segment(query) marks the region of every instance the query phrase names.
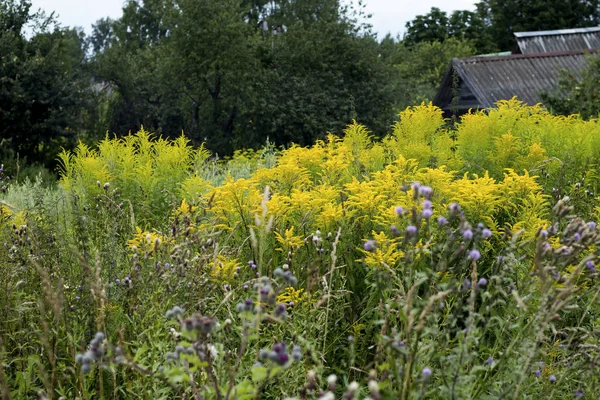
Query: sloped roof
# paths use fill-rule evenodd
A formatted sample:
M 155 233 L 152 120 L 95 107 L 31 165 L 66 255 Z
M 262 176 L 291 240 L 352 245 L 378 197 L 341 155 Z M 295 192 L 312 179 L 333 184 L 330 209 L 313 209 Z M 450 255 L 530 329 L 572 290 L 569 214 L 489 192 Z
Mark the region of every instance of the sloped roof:
M 600 27 L 592 27 L 588 28 L 583 28 L 530 32 L 518 32 L 514 33 L 517 43 L 518 48 L 517 52 L 524 54 L 530 54 L 569 51 L 592 49 L 600 48 Z
M 505 56 L 478 56 L 459 59 L 453 59 L 450 67 L 435 98 L 433 103 L 447 110 L 453 98 L 453 70 L 457 73 L 460 79 L 460 88 L 468 92 L 470 107 L 476 104 L 475 108 L 492 108 L 497 101 L 509 99 L 514 96 L 528 104 L 533 105 L 541 102 L 541 93 L 548 91 L 556 87 L 561 75 L 561 71 L 566 70 L 578 74 L 588 62 L 590 51 L 566 51 L 538 54 L 517 54 Z

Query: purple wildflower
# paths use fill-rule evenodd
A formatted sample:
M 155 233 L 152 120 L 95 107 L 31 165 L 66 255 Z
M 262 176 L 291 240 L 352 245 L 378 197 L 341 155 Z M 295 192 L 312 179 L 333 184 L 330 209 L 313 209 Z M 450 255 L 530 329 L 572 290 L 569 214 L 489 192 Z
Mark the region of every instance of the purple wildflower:
M 479 260 L 481 256 L 480 252 L 476 249 L 472 249 L 469 254 L 469 258 L 475 261 Z
M 395 212 L 398 216 L 402 216 L 404 213 L 404 208 L 402 206 L 399 206 L 395 207 Z
M 487 284 L 487 280 L 483 277 L 479 279 L 478 283 L 478 287 L 485 287 Z
M 422 371 L 422 375 L 426 378 L 427 378 L 432 375 L 432 371 L 429 367 L 425 367 Z
M 431 198 L 432 194 L 433 194 L 433 190 L 431 187 L 427 186 L 421 186 L 418 191 L 420 195 L 426 198 Z
M 541 370 L 539 369 L 538 368 L 535 372 L 535 376 L 538 377 L 542 376 L 541 375 Z
M 595 222 L 591 221 L 592 222 L 588 222 L 587 225 L 590 228 L 588 229 L 592 229 L 592 230 L 596 228 L 597 224 Z
M 439 226 L 443 226 L 447 224 L 447 219 L 445 217 L 441 216 L 438 219 L 438 224 Z
M 411 236 L 416 234 L 417 233 L 417 229 L 416 226 L 411 225 L 407 227 L 406 230 L 407 235 L 411 235 Z
M 469 229 L 466 229 L 463 233 L 463 235 L 464 239 L 469 240 L 471 240 L 473 236 L 473 232 Z
M 595 265 L 593 260 L 588 260 L 585 264 L 587 268 L 590 273 L 595 273 L 596 271 Z
M 487 366 L 492 366 L 495 361 L 493 357 L 489 357 L 486 361 L 486 363 L 489 365 Z
M 365 242 L 364 246 L 364 250 L 367 251 L 374 251 L 376 247 L 377 244 L 375 240 L 369 240 Z
M 423 203 L 423 208 L 426 209 L 431 209 L 432 207 L 432 202 L 429 200 L 424 200 Z
M 488 228 L 482 230 L 482 236 L 485 238 L 489 238 L 493 235 L 492 234 L 491 230 L 487 229 Z
M 422 213 L 423 218 L 428 219 L 432 216 L 433 213 L 431 209 L 424 209 Z
M 556 382 L 556 378 L 555 375 L 551 375 L 549 378 L 549 381 L 552 383 Z

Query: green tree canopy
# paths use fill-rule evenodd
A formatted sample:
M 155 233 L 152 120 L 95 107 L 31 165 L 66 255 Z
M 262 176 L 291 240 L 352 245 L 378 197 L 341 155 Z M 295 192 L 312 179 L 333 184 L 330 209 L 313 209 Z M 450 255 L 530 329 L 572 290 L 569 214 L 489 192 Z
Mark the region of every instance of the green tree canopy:
M 9 149 L 32 162 L 47 162 L 52 159 L 61 146 L 68 146 L 73 140 L 83 124 L 85 105 L 91 88 L 89 78 L 83 67 L 85 55 L 85 45 L 82 33 L 75 30 L 62 28 L 55 24 L 53 20 L 31 10 L 31 3 L 25 0 L 7 0 L 0 3 L 0 135 L 4 152 Z

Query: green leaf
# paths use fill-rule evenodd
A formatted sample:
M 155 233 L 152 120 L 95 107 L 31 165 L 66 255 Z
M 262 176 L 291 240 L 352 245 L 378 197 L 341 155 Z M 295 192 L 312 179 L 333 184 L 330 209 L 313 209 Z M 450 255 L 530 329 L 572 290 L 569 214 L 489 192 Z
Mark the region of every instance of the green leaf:
M 267 378 L 268 374 L 268 371 L 266 367 L 260 366 L 254 366 L 252 369 L 252 379 L 255 383 L 259 383 L 263 381 Z

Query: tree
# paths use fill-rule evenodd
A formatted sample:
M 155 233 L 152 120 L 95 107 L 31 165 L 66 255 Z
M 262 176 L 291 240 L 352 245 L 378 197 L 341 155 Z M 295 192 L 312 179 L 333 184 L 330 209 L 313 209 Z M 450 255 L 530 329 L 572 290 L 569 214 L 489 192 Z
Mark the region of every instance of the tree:
M 379 132 L 386 130 L 393 116 L 390 84 L 392 68 L 380 59 L 378 44 L 366 25 L 358 24 L 359 17 L 350 10 L 340 6 L 339 0 L 280 0 L 264 1 L 154 0 L 150 2 L 128 1 L 123 17 L 116 21 L 98 21 L 91 42 L 95 50 L 93 61 L 97 79 L 110 83 L 113 92 L 109 98 L 108 126 L 111 131 L 123 133 L 142 126 L 166 135 L 180 134 L 182 130 L 196 143 L 206 141 L 211 150 L 227 154 L 236 148 L 261 145 L 268 137 L 279 145 L 294 142 L 307 144 L 330 131 L 339 131 L 355 117 Z
M 31 11 L 31 3 L 25 0 L 8 0 L 0 4 L 0 135 L 3 139 L 3 149 L 16 153 L 32 162 L 51 163 L 60 147 L 68 147 L 73 143 L 83 122 L 83 111 L 89 91 L 89 77 L 84 70 L 85 47 L 82 33 L 75 30 L 59 28 L 52 19 Z M 32 34 L 26 34 L 25 25 L 32 25 Z
M 453 38 L 465 41 L 470 41 L 478 53 L 488 53 L 496 51 L 496 47 L 493 42 L 486 23 L 486 9 L 478 6 L 475 11 L 459 10 L 455 11 L 448 17 L 447 13 L 442 11 L 438 8 L 433 6 L 428 14 L 418 16 L 413 20 L 406 24 L 407 32 L 404 38 L 405 45 L 411 46 L 425 42 L 437 42 L 442 43 L 449 38 Z
M 478 6 L 482 11 L 489 14 L 490 20 L 490 32 L 495 43 L 502 50 L 510 50 L 515 46 L 514 32 L 561 29 L 594 26 L 600 24 L 600 0 L 482 0 Z
M 563 115 L 579 114 L 586 119 L 600 117 L 600 57 L 596 56 L 590 56 L 588 67 L 581 74 L 580 79 L 573 73 L 564 73 L 561 79 L 558 87 L 554 90 L 543 94 L 542 99 L 544 103 L 553 113 Z

